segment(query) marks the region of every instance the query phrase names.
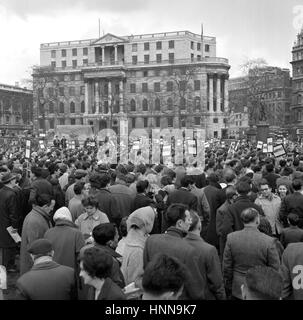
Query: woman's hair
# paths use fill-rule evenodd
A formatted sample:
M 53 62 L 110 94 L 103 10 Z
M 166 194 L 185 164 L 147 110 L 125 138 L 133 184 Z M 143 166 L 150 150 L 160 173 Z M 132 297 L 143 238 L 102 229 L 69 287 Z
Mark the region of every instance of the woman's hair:
M 94 198 L 91 196 L 89 196 L 87 197 L 83 199 L 82 198 L 82 203 L 83 207 L 87 207 L 90 206 L 97 208 L 98 208 L 98 201 Z

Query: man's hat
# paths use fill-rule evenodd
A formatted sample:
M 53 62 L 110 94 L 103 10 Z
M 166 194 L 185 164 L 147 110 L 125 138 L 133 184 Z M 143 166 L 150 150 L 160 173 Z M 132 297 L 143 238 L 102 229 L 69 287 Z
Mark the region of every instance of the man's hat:
M 7 173 L 3 175 L 1 181 L 1 183 L 5 184 L 9 182 L 14 179 L 16 179 L 16 175 L 15 175 L 11 173 Z
M 34 255 L 41 255 L 41 256 L 45 255 L 53 250 L 53 249 L 52 245 L 50 241 L 46 239 L 38 239 L 34 241 L 33 241 L 28 248 L 28 252 Z

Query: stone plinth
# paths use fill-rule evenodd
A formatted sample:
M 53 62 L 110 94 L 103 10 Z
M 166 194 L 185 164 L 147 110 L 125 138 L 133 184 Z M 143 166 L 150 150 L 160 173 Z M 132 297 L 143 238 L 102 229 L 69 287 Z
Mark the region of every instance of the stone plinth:
M 257 141 L 262 141 L 263 143 L 267 143 L 267 139 L 269 134 L 269 124 L 264 122 L 265 123 L 261 123 L 257 124 Z

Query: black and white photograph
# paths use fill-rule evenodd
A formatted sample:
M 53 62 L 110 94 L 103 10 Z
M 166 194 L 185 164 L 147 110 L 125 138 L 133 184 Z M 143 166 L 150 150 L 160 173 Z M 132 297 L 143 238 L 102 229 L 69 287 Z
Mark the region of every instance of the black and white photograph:
M 176 315 L 193 318 L 201 315 L 200 301 L 226 300 L 234 305 L 243 300 L 303 300 L 303 3 L 298 0 L 178 0 L 174 1 L 162 0 L 0 0 L 0 300 L 102 300 L 100 316 L 142 318 Z

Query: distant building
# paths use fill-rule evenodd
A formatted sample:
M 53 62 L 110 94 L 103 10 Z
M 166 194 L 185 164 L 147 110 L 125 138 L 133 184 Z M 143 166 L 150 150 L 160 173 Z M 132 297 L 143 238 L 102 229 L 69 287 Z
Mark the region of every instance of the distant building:
M 17 83 L 15 86 L 3 84 L 0 84 L 0 129 L 2 134 L 19 134 L 26 130 L 33 130 L 33 91 L 29 90 L 25 88 L 20 88 Z
M 34 85 L 35 127 L 46 131 L 59 125 L 87 124 L 92 126 L 95 132 L 105 128 L 112 128 L 117 132 L 119 125 L 119 118 L 127 116 L 129 128 L 170 128 L 177 127 L 190 128 L 194 127 L 206 128 L 207 138 L 226 136 L 226 111 L 228 107 L 228 72 L 230 67 L 227 59 L 216 57 L 216 38 L 198 35 L 188 31 L 172 32 L 124 36 L 123 37 L 107 34 L 99 39 L 59 42 L 40 44 L 40 66 L 34 72 Z
M 249 127 L 255 127 L 259 120 L 260 115 L 258 111 L 261 105 L 263 105 L 271 132 L 275 131 L 282 128 L 289 128 L 291 125 L 291 115 L 290 111 L 291 97 L 291 84 L 290 71 L 287 69 L 282 69 L 278 67 L 266 66 L 258 69 L 256 73 L 249 72 L 248 76 L 231 79 L 229 81 L 229 106 L 230 110 L 229 125 L 229 135 L 238 137 L 248 130 Z
M 297 40 L 296 40 L 292 49 L 292 62 L 291 60 L 292 68 L 292 76 L 293 74 L 292 83 L 292 97 L 291 106 L 293 126 L 293 133 L 295 137 L 298 129 L 303 129 L 303 27 L 301 31 L 297 36 Z M 303 135 L 300 134 L 301 138 Z

